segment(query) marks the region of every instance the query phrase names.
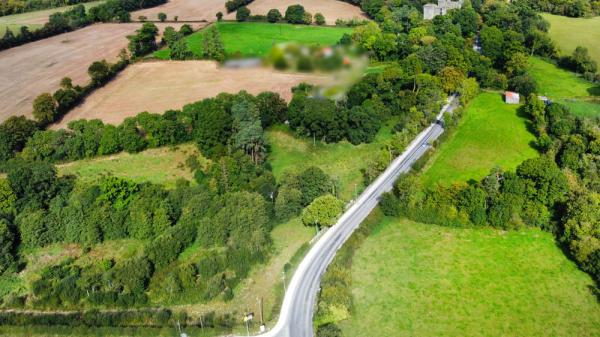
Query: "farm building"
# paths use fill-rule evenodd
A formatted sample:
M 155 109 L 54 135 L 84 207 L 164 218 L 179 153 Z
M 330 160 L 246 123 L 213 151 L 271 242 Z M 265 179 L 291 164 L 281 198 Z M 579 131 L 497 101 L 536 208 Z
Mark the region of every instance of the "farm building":
M 505 94 L 505 103 L 510 104 L 519 104 L 520 102 L 520 96 L 518 93 L 509 91 L 506 91 Z

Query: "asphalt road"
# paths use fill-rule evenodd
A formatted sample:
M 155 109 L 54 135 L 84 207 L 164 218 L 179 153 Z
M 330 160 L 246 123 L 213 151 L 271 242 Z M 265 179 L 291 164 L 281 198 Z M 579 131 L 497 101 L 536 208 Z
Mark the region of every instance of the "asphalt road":
M 457 98 L 453 95 L 440 112 L 436 121 L 418 135 L 402 154 L 394 160 L 386 170 L 371 184 L 365 190 L 340 218 L 313 246 L 297 268 L 287 288 L 277 324 L 271 329 L 259 336 L 278 337 L 313 337 L 312 319 L 320 283 L 320 279 L 337 252 L 360 224 L 376 206 L 380 197 L 383 193 L 391 190 L 396 179 L 411 168 L 412 164 L 426 152 L 432 142 L 440 136 L 444 131 L 441 120 L 445 112 L 452 112 L 457 106 Z

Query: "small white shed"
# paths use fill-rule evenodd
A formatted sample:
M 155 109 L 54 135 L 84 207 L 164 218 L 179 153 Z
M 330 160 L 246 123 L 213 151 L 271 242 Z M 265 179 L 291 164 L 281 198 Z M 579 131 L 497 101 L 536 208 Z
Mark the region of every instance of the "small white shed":
M 510 104 L 519 104 L 520 102 L 520 96 L 518 93 L 509 91 L 506 91 L 505 94 L 505 103 Z

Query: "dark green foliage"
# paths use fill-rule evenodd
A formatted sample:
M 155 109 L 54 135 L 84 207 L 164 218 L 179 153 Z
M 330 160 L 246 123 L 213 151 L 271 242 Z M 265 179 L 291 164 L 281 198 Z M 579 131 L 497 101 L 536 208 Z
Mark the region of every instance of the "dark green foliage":
M 154 24 L 149 22 L 145 22 L 141 28 L 137 30 L 135 35 L 127 36 L 130 42 L 128 47 L 133 57 L 139 57 L 147 54 L 157 49 L 156 41 L 156 37 L 158 33 L 158 28 Z
M 317 332 L 316 336 L 319 337 L 342 337 L 343 335 L 341 329 L 336 325 L 332 323 L 330 323 L 325 325 L 319 326 Z
M 281 20 L 282 19 L 282 15 L 278 9 L 271 9 L 267 14 L 267 21 L 273 23 L 275 23 Z
M 33 115 L 36 120 L 42 125 L 48 124 L 52 122 L 56 119 L 57 113 L 57 104 L 54 99 L 51 95 L 47 93 L 43 93 L 36 97 L 33 103 Z
M 224 145 L 230 134 L 231 122 L 231 117 L 227 112 L 221 102 L 216 99 L 208 99 L 196 103 L 184 106 L 183 112 L 192 117 L 194 128 L 194 138 L 203 154 L 210 158 L 221 156 L 225 151 Z
M 296 5 L 292 5 L 287 8 L 285 14 L 284 18 L 288 23 L 297 24 L 303 24 L 304 22 L 304 17 L 305 11 L 304 7 L 298 4 Z
M 116 209 L 124 209 L 131 201 L 134 194 L 138 192 L 139 186 L 135 183 L 126 179 L 115 177 L 108 177 L 103 179 L 100 185 L 100 193 L 99 198 L 106 201 Z
M 185 40 L 181 39 L 180 39 L 176 41 L 170 46 L 170 53 L 169 55 L 171 60 L 184 60 L 191 59 L 195 56 L 194 55 L 189 48 Z
M 370 143 L 375 137 L 381 126 L 381 122 L 377 112 L 371 109 L 366 109 L 355 105 L 348 113 L 348 140 L 355 145 L 362 143 Z
M 223 61 L 225 58 L 225 52 L 223 44 L 218 30 L 215 26 L 211 26 L 205 33 L 203 37 L 203 43 L 202 54 L 203 58 L 208 59 L 212 59 L 218 61 Z
M 6 219 L 0 219 L 0 274 L 4 273 L 7 269 L 11 267 L 15 260 L 14 254 L 16 246 L 16 237 L 14 228 L 11 225 Z
M 256 96 L 256 104 L 260 114 L 261 124 L 263 128 L 266 128 L 273 125 L 285 122 L 287 119 L 287 105 L 285 101 L 276 93 L 270 92 L 263 92 Z
M 238 9 L 236 13 L 236 20 L 240 22 L 243 22 L 248 20 L 250 16 L 250 11 L 247 7 L 243 6 Z
M 25 145 L 26 142 L 29 137 L 34 134 L 37 129 L 37 124 L 33 121 L 27 119 L 23 116 L 17 116 L 19 117 L 12 116 L 0 124 L 0 162 L 4 162 L 13 157 L 15 153 L 21 151 Z
M 234 11 L 243 6 L 245 6 L 251 3 L 254 0 L 230 0 L 225 3 L 225 7 L 226 7 L 228 13 L 230 13 Z
M 302 206 L 306 206 L 312 202 L 315 198 L 332 192 L 333 188 L 333 183 L 328 175 L 319 168 L 312 166 L 301 172 L 298 178 L 298 187 L 302 195 Z
M 57 188 L 57 182 L 56 171 L 53 165 L 45 162 L 37 161 L 31 162 L 18 159 L 14 159 L 9 162 L 7 172 L 8 181 L 11 189 L 17 197 L 17 208 L 27 205 L 39 206 L 46 205 L 49 200 L 55 195 Z

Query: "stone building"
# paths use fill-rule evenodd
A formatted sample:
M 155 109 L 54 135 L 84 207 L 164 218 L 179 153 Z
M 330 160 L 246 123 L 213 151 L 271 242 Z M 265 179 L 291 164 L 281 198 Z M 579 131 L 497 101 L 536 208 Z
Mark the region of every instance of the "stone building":
M 430 20 L 439 15 L 445 15 L 448 10 L 455 9 L 461 9 L 463 2 L 463 0 L 454 1 L 450 0 L 438 0 L 438 5 L 430 3 L 423 6 L 423 15 L 425 20 Z

